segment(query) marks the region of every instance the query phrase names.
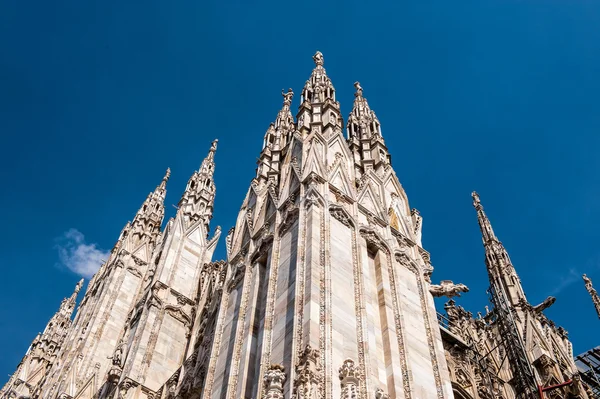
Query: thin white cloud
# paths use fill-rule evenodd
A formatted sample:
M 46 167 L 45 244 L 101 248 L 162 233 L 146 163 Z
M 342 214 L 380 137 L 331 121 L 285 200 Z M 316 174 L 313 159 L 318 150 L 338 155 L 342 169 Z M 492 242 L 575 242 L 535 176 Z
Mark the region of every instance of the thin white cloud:
M 75 228 L 72 228 L 56 239 L 56 247 L 58 251 L 61 265 L 66 267 L 75 273 L 89 280 L 94 275 L 101 265 L 109 256 L 109 252 L 97 248 L 97 244 L 86 244 L 84 235 Z
M 568 273 L 562 276 L 559 281 L 554 288 L 550 293 L 550 295 L 554 296 L 558 294 L 572 284 L 581 279 L 582 272 L 581 274 L 574 268 L 570 268 Z

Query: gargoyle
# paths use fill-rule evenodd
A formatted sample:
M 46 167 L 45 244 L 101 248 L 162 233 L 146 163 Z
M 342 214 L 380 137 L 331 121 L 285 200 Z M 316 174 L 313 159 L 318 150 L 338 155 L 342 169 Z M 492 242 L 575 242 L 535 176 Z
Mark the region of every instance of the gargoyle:
M 545 299 L 542 303 L 538 305 L 533 307 L 533 310 L 537 313 L 539 313 L 553 305 L 557 298 L 550 296 L 549 297 Z
M 450 280 L 442 280 L 439 285 L 431 285 L 429 290 L 431 294 L 435 297 L 440 297 L 445 296 L 451 298 L 455 296 L 460 297 L 460 292 L 468 292 L 469 290 L 467 286 L 463 284 L 455 284 Z

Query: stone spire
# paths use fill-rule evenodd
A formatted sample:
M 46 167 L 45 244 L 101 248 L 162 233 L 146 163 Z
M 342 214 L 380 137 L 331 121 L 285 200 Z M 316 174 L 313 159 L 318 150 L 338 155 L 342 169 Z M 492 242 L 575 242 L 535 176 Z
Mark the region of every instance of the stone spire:
M 85 279 L 81 279 L 77 284 L 72 294 L 69 298 L 65 298 L 62 302 L 60 307 L 59 312 L 66 317 L 70 318 L 76 305 L 76 301 L 78 294 L 82 287 Z
M 313 57 L 315 66 L 310 77 L 306 82 L 302 92 L 301 101 L 302 103 L 307 102 L 312 104 L 317 103 L 323 103 L 328 99 L 333 102 L 335 102 L 335 90 L 330 79 L 327 75 L 324 66 L 324 60 L 321 52 L 317 51 Z
M 391 163 L 391 158 L 382 136 L 380 123 L 374 111 L 372 111 L 366 99 L 363 95 L 363 89 L 359 82 L 355 82 L 354 86 L 356 90 L 354 104 L 347 123 L 347 139 L 355 161 L 358 176 L 369 170 L 374 170 L 382 175 Z
M 64 345 L 67 335 L 71 330 L 72 322 L 71 317 L 75 306 L 77 295 L 83 284 L 83 279 L 78 282 L 72 295 L 68 298 L 64 298 L 58 310 L 48 322 L 43 332 L 36 336 L 15 372 L 4 387 L 0 391 L 0 397 L 14 397 L 33 398 L 37 397 L 47 378 L 51 367 L 59 356 Z M 9 395 L 4 396 L 5 392 Z
M 179 209 L 183 216 L 186 227 L 202 219 L 208 235 L 209 223 L 213 212 L 215 195 L 216 189 L 213 178 L 215 167 L 215 161 L 214 159 L 217 147 L 218 140 L 216 138 L 212 143 L 207 156 L 203 160 L 199 169 L 189 179 L 186 189 L 179 202 Z
M 151 243 L 155 241 L 160 229 L 164 216 L 164 202 L 166 194 L 166 185 L 171 173 L 169 168 L 168 168 L 161 182 L 154 191 L 150 193 L 138 211 L 131 225 L 132 235 L 137 238 L 137 242 L 141 241 L 144 237 L 148 237 Z
M 271 123 L 265 135 L 263 146 L 258 164 L 257 173 L 257 178 L 259 181 L 266 181 L 273 177 L 277 182 L 280 169 L 281 155 L 281 151 L 289 142 L 295 129 L 294 120 L 290 110 L 290 107 L 294 93 L 291 88 L 285 93 L 282 89 L 283 105 L 281 109 L 278 113 L 274 123 Z
M 340 106 L 336 99 L 334 87 L 323 66 L 324 62 L 322 53 L 317 51 L 313 58 L 315 65 L 310 77 L 306 82 L 302 91 L 301 98 L 301 103 L 297 115 L 297 124 L 299 132 L 305 137 L 310 132 L 315 131 L 328 138 L 340 131 L 343 124 L 340 111 Z
M 585 275 L 584 273 L 582 277 L 584 281 L 586 289 L 590 295 L 594 304 L 598 316 L 600 319 L 600 298 L 596 290 L 593 288 L 591 279 Z
M 486 264 L 490 281 L 499 280 L 505 291 L 509 300 L 513 306 L 523 302 L 528 303 L 519 278 L 506 250 L 503 245 L 497 238 L 494 232 L 490 221 L 485 213 L 478 194 L 474 191 L 472 194 L 473 201 L 473 205 L 476 210 L 479 224 L 482 235 L 483 245 L 485 250 Z
M 374 112 L 371 110 L 367 101 L 363 96 L 363 89 L 359 82 L 355 82 L 354 86 L 356 90 L 353 108 L 348 119 L 347 125 L 348 133 L 348 138 L 352 137 L 356 137 L 360 139 L 370 138 L 376 135 L 381 136 L 381 130 L 379 121 Z

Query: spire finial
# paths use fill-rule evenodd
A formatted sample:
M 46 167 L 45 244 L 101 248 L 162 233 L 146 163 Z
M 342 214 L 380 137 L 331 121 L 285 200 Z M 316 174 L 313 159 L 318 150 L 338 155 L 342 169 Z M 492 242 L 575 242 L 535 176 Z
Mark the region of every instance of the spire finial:
M 473 191 L 471 195 L 473 199 L 473 206 L 477 212 L 478 222 L 482 233 L 482 237 L 484 244 L 491 240 L 497 240 L 490 221 L 484 211 L 479 195 L 476 191 Z
M 214 155 L 217 149 L 217 147 L 218 139 L 216 139 L 212 141 L 210 150 L 207 158 L 210 159 L 214 159 Z
M 590 295 L 592 299 L 594 305 L 599 318 L 600 318 L 600 298 L 598 295 L 597 291 L 593 288 L 591 279 L 585 274 L 584 273 L 582 277 L 584 281 L 586 289 Z
M 354 83 L 354 86 L 356 90 L 355 95 L 355 97 L 362 97 L 363 91 L 363 89 L 358 81 Z
M 323 54 L 319 51 L 317 51 L 313 57 L 313 59 L 315 63 L 316 66 L 323 66 L 324 64 Z
M 473 203 L 474 207 L 481 206 L 481 203 L 480 198 L 477 192 L 475 191 L 473 191 L 471 195 L 473 199 Z
M 284 99 L 284 103 L 283 101 L 284 106 L 288 106 L 288 108 L 291 104 L 294 93 L 291 88 L 289 88 L 286 94 L 282 88 L 282 95 Z
M 160 191 L 161 192 L 162 192 L 164 196 L 164 193 L 166 189 L 166 185 L 169 179 L 171 172 L 170 168 L 167 168 L 167 169 L 163 178 L 161 182 L 157 188 L 156 192 Z
M 83 285 L 84 281 L 83 277 L 77 284 L 75 288 L 74 294 L 77 295 L 81 289 Z

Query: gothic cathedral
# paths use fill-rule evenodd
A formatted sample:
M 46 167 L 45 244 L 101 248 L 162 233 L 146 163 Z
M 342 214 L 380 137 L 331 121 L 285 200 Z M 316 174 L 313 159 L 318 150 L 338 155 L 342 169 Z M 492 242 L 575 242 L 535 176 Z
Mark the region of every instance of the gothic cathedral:
M 189 399 L 453 399 L 535 398 L 545 386 L 562 385 L 547 395 L 588 399 L 588 389 L 577 377 L 571 346 L 564 329 L 557 327 L 542 314 L 554 298 L 534 307 L 529 304 L 505 249 L 496 238 L 476 193 L 473 198 L 483 237 L 490 282 L 498 294 L 492 310 L 476 318 L 450 300 L 446 306 L 447 316 L 437 315 L 433 296 L 457 296 L 468 288 L 448 281 L 432 285 L 430 256 L 421 243 L 422 217 L 412 208 L 392 165 L 378 118 L 370 107 L 358 82 L 345 132 L 335 89 L 325 70 L 321 52 L 314 54 L 315 67 L 302 89 L 296 118 L 291 114 L 292 90 L 283 93 L 283 105 L 266 131 L 257 169 L 234 226 L 225 237 L 227 260 L 211 260 L 222 230 L 210 228 L 216 191 L 214 178 L 216 139 L 199 169 L 190 177 L 175 214 L 162 229 L 168 171 L 156 189 L 148 196 L 131 222 L 125 225 L 109 257 L 89 283 L 74 319 L 70 320 L 83 280 L 35 340 L 0 395 L 0 399 Z

